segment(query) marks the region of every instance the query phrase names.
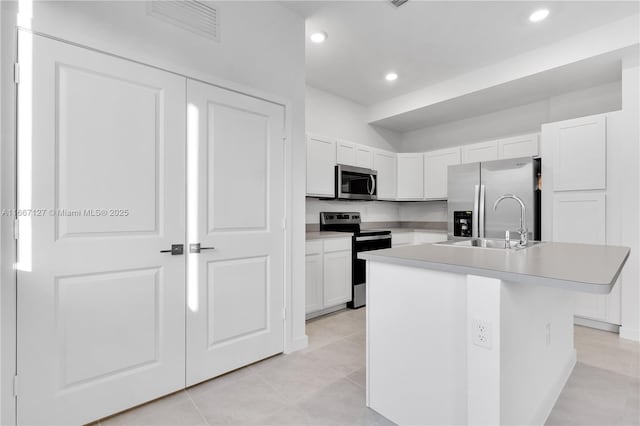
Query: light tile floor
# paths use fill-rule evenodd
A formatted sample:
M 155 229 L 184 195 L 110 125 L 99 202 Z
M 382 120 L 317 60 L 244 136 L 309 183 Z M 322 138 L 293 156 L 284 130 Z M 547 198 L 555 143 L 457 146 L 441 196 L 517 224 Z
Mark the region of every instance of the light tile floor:
M 277 356 L 101 421 L 99 425 L 210 425 L 233 424 L 269 425 L 353 425 L 360 424 L 381 425 L 393 424 L 365 406 L 365 309 L 343 311 L 308 322 L 309 347 L 295 354 Z M 640 425 L 640 344 L 618 339 L 617 335 L 581 327 L 575 327 L 575 344 L 578 355 L 578 363 L 548 420 L 547 425 Z

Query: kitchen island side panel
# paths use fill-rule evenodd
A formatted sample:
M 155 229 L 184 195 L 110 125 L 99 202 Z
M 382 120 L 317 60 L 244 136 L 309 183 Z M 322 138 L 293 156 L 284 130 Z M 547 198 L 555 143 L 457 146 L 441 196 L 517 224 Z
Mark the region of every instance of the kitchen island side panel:
M 564 290 L 527 284 L 503 281 L 495 278 L 452 273 L 383 262 L 369 261 L 367 313 L 367 378 L 368 406 L 398 424 L 543 424 L 556 401 L 575 363 L 575 351 L 573 347 L 572 294 Z M 482 326 L 484 337 L 478 340 L 478 323 Z
M 467 361 L 466 344 L 467 329 L 466 308 L 466 276 L 367 261 L 369 269 L 367 310 L 368 406 L 398 424 L 467 424 L 466 389 L 467 385 L 466 368 Z

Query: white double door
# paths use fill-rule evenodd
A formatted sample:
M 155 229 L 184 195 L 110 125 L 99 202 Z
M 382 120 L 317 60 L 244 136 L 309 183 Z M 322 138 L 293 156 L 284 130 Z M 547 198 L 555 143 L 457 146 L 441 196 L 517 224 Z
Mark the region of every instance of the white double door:
M 78 424 L 90 422 L 283 351 L 284 245 L 283 106 L 190 80 L 167 72 L 20 31 L 19 41 L 20 81 L 18 88 L 18 208 L 34 209 L 36 216 L 19 218 L 17 301 L 17 416 L 19 424 Z M 167 253 L 173 244 L 184 244 L 184 255 Z M 190 253 L 191 244 L 216 248 Z

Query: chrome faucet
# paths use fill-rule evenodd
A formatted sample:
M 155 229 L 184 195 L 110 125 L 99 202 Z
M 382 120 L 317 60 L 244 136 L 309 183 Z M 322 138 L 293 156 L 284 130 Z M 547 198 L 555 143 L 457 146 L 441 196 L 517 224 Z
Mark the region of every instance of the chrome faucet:
M 528 231 L 526 228 L 526 208 L 524 203 L 521 198 L 513 194 L 506 194 L 499 197 L 495 202 L 493 208 L 495 212 L 500 202 L 507 198 L 513 199 L 519 203 L 521 209 L 520 228 L 518 231 L 520 235 L 520 240 L 519 244 L 521 247 L 527 245 L 528 241 Z

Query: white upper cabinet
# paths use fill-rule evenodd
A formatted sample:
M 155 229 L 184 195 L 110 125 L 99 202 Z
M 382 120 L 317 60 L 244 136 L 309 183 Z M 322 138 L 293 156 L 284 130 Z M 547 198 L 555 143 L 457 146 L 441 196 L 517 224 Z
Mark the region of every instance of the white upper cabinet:
M 553 149 L 553 187 L 554 191 L 589 190 L 606 189 L 606 115 L 598 115 L 549 124 L 548 132 L 544 132 L 551 138 L 550 142 Z
M 499 159 L 503 159 L 523 157 L 531 157 L 539 155 L 539 134 L 535 133 L 502 139 L 498 141 L 498 153 Z
M 343 164 L 347 165 L 356 166 L 356 144 L 354 143 L 342 140 L 338 140 L 336 146 L 336 155 L 338 164 Z
M 373 169 L 378 172 L 377 177 L 377 195 L 379 200 L 395 200 L 397 187 L 396 186 L 396 154 L 388 151 L 376 150 L 373 154 Z
M 447 199 L 447 178 L 448 166 L 453 165 L 459 165 L 461 162 L 461 150 L 458 146 L 457 148 L 445 149 L 424 153 L 424 198 L 429 199 Z
M 308 135 L 307 140 L 307 196 L 330 197 L 334 197 L 335 189 L 334 187 L 336 158 L 336 144 L 334 140 L 313 135 Z
M 462 146 L 462 163 L 468 163 L 498 160 L 498 141 L 490 141 Z
M 397 200 L 420 200 L 424 199 L 424 155 L 421 153 L 412 153 L 408 154 L 397 154 Z
M 374 160 L 373 159 L 373 150 L 369 147 L 362 145 L 356 145 L 356 166 L 371 169 L 373 169 Z

